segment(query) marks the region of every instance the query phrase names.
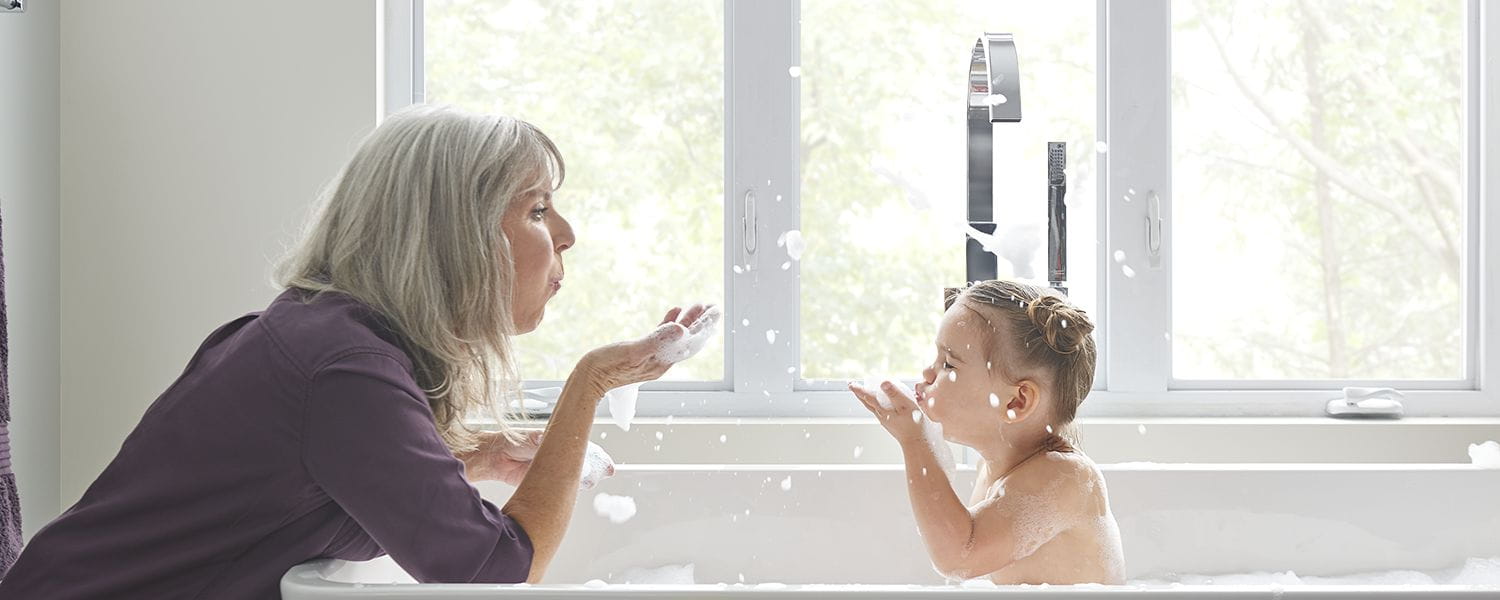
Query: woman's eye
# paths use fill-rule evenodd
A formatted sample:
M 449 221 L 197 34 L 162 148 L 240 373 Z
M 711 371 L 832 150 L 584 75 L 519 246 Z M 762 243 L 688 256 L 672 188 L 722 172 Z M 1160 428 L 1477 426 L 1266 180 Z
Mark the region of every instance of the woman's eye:
M 533 210 L 531 214 L 533 219 L 539 220 L 545 216 L 545 214 L 549 209 L 545 207 L 539 207 Z

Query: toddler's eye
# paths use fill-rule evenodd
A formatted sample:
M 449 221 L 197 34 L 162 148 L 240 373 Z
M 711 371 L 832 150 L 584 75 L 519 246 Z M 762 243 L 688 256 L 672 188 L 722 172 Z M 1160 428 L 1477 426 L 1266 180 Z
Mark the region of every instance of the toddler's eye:
M 943 368 L 946 370 L 950 370 L 954 368 L 951 364 L 945 361 L 943 363 Z

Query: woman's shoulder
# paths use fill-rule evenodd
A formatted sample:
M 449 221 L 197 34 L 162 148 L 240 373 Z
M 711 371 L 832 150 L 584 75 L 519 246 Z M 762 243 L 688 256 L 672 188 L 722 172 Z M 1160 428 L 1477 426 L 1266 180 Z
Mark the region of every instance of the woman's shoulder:
M 311 375 L 333 363 L 364 355 L 382 355 L 396 361 L 409 373 L 413 367 L 411 360 L 401 348 L 396 337 L 378 313 L 353 297 L 337 292 L 316 293 L 291 287 L 279 295 L 261 315 L 258 320 L 280 351 L 306 374 Z

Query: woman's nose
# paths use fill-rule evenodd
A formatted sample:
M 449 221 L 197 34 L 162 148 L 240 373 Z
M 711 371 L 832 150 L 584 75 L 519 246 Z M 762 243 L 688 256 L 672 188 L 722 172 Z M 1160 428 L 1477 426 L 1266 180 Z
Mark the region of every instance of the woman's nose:
M 576 241 L 574 232 L 570 224 L 565 218 L 558 216 L 556 225 L 554 225 L 553 238 L 556 244 L 556 252 L 560 253 L 574 245 Z

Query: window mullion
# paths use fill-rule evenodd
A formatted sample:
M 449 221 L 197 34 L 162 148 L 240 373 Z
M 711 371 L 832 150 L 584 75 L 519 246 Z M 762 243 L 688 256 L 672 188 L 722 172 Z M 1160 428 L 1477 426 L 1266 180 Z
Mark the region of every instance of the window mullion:
M 798 20 L 801 6 L 794 0 L 725 0 L 726 233 L 726 291 L 728 318 L 725 329 L 733 388 L 737 395 L 790 393 L 795 376 L 787 371 L 798 364 L 798 316 L 800 308 L 797 261 L 791 261 L 777 241 L 786 231 L 799 229 L 798 108 L 799 80 L 789 69 L 798 64 Z
M 1171 187 L 1170 164 L 1170 1 L 1152 0 L 1138 2 L 1106 2 L 1105 101 L 1107 116 L 1101 131 L 1107 132 L 1103 165 L 1105 193 L 1101 213 L 1107 221 L 1105 277 L 1106 378 L 1110 392 L 1165 392 L 1170 378 L 1170 225 Z M 1154 235 L 1160 244 L 1147 244 L 1152 227 L 1160 227 Z
M 386 115 L 421 101 L 420 97 L 423 84 L 423 49 L 422 22 L 423 0 L 390 0 L 385 2 L 379 16 L 381 20 L 379 27 L 382 42 L 377 45 L 378 63 L 377 90 L 377 122 L 383 120 Z
M 1500 309 L 1500 285 L 1496 285 L 1497 263 L 1500 259 L 1500 61 L 1483 59 L 1500 51 L 1500 9 L 1492 2 L 1474 1 L 1469 4 L 1474 23 L 1468 24 L 1471 40 L 1467 47 L 1466 70 L 1472 86 L 1477 86 L 1478 93 L 1470 96 L 1478 99 L 1467 108 L 1470 152 L 1478 152 L 1477 160 L 1465 160 L 1466 167 L 1478 169 L 1466 173 L 1466 183 L 1472 190 L 1467 197 L 1466 248 L 1468 286 L 1474 289 L 1465 298 L 1474 305 L 1466 313 L 1468 325 L 1465 331 L 1479 339 L 1468 355 L 1475 358 L 1475 364 L 1468 371 L 1474 374 L 1476 387 L 1489 393 L 1500 389 L 1500 326 L 1497 322 L 1497 313 Z M 1500 402 L 1500 398 L 1491 394 L 1492 401 Z

